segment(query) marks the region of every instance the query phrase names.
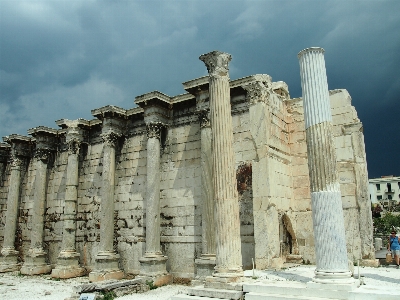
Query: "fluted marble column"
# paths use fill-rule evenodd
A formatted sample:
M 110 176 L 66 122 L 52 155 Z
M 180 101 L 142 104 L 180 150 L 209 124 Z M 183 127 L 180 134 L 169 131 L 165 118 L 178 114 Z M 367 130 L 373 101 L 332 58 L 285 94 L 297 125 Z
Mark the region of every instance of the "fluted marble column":
M 113 242 L 114 240 L 114 204 L 115 160 L 115 149 L 119 136 L 121 135 L 111 130 L 101 133 L 104 142 L 103 155 L 102 183 L 101 196 L 100 227 L 100 239 L 99 250 L 96 257 L 96 269 L 89 274 L 89 281 L 97 281 L 109 279 L 121 279 L 124 275 L 123 271 L 120 270 L 118 265 L 119 255 L 114 250 Z
M 196 259 L 197 271 L 197 278 L 201 279 L 211 275 L 216 263 L 215 223 L 214 212 L 214 194 L 213 183 L 212 160 L 212 135 L 210 119 L 208 110 L 205 109 L 198 112 L 200 122 L 201 132 L 201 165 L 202 209 L 202 253 L 199 259 Z
M 303 95 L 309 171 L 311 190 L 312 210 L 316 257 L 316 268 L 314 282 L 321 283 L 352 283 L 351 274 L 349 270 L 346 246 L 345 231 L 340 188 L 336 167 L 336 153 L 332 130 L 332 120 L 323 48 L 309 48 L 301 51 L 298 55 L 299 60 Z
M 215 213 L 216 241 L 216 266 L 213 275 L 217 280 L 230 281 L 237 281 L 243 274 L 242 266 L 239 212 L 238 196 L 236 188 L 236 179 L 233 146 L 233 139 L 232 122 L 230 101 L 229 70 L 228 65 L 231 59 L 231 54 L 214 51 L 207 54 L 201 55 L 200 58 L 205 64 L 209 73 L 209 93 L 212 131 L 213 167 L 213 183 L 215 194 Z
M 34 202 L 32 210 L 31 241 L 30 247 L 24 263 L 20 271 L 23 274 L 30 275 L 45 274 L 51 272 L 52 267 L 46 261 L 46 252 L 43 245 L 44 237 L 44 217 L 46 201 L 47 168 L 51 153 L 49 149 L 45 148 L 41 148 L 37 145 L 34 157 L 36 169 L 34 184 Z
M 163 255 L 161 251 L 160 236 L 160 145 L 161 131 L 163 124 L 159 122 L 152 122 L 147 124 L 147 170 L 146 193 L 146 248 L 144 256 L 140 260 L 141 266 L 140 275 L 153 277 L 162 276 L 167 274 L 166 267 L 166 262 L 168 257 Z
M 57 278 L 69 278 L 81 276 L 85 274 L 85 269 L 79 266 L 79 262 L 80 254 L 76 252 L 76 248 L 75 244 L 76 240 L 76 219 L 77 207 L 78 189 L 79 152 L 83 137 L 82 129 L 79 128 L 78 121 L 63 120 L 63 124 L 67 125 L 66 134 L 66 142 L 68 146 L 68 160 L 66 174 L 66 187 L 63 223 L 63 228 L 62 245 L 61 250 L 57 259 L 57 265 L 52 271 L 52 277 Z
M 18 214 L 18 202 L 20 194 L 21 174 L 21 168 L 23 165 L 23 158 L 13 154 L 10 159 L 11 169 L 9 180 L 9 188 L 7 198 L 7 202 L 6 221 L 4 231 L 4 239 L 3 246 L 1 252 L 2 256 L 0 262 L 0 272 L 6 272 L 19 270 L 20 266 L 17 259 L 18 257 L 18 251 L 15 250 L 15 236 L 17 224 Z

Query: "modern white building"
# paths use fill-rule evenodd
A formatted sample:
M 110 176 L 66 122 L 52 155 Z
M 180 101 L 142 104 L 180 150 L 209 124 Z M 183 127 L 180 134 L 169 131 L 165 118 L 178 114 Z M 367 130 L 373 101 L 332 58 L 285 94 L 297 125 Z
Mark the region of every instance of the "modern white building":
M 381 201 L 396 201 L 396 203 L 400 201 L 400 177 L 391 175 L 389 176 L 383 176 L 380 178 L 369 179 L 369 188 L 370 198 L 372 203 L 377 203 Z

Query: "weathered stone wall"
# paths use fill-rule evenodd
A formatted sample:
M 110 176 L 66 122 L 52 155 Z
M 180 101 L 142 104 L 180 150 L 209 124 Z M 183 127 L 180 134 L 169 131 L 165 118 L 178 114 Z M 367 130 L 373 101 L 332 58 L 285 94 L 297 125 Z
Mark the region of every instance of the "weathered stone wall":
M 254 257 L 257 268 L 278 267 L 292 254 L 307 263 L 315 262 L 314 242 L 312 226 L 311 206 L 303 105 L 301 99 L 290 99 L 286 85 L 273 83 L 264 75 L 263 83 L 257 87 L 267 95 L 262 99 L 251 100 L 250 93 L 236 84 L 231 87 L 231 99 L 237 186 L 239 195 L 242 262 L 245 269 L 251 268 Z M 195 259 L 202 254 L 201 129 L 194 96 L 186 94 L 179 96 L 179 101 L 171 99 L 171 121 L 161 134 L 160 187 L 160 206 L 161 250 L 168 257 L 167 270 L 175 277 L 194 277 L 196 273 Z M 140 274 L 140 258 L 144 255 L 146 238 L 146 191 L 147 139 L 143 111 L 138 110 L 126 115 L 123 137 L 119 138 L 115 149 L 114 232 L 114 250 L 120 255 L 119 266 L 126 274 Z M 345 219 L 348 255 L 352 259 L 373 259 L 371 223 L 368 193 L 366 162 L 362 127 L 346 90 L 331 91 L 331 103 L 339 174 Z M 76 225 L 76 250 L 80 256 L 80 265 L 91 271 L 95 265 L 95 258 L 99 250 L 101 223 L 100 211 L 102 192 L 103 153 L 102 126 L 100 121 L 87 129 L 87 136 L 80 148 L 78 175 Z M 44 232 L 44 247 L 49 262 L 53 267 L 61 250 L 68 156 L 64 132 L 59 130 L 59 146 L 48 164 Z M 21 172 L 21 190 L 15 247 L 22 262 L 30 248 L 35 175 L 35 164 L 29 158 Z M 10 172 L 10 167 L 5 163 L 0 189 L 0 243 L 3 239 Z

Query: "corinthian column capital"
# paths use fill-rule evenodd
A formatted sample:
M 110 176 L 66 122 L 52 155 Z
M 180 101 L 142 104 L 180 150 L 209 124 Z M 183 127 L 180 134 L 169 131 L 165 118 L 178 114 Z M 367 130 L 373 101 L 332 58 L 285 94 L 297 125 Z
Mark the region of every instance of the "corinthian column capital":
M 11 154 L 10 161 L 10 165 L 12 169 L 20 168 L 24 163 L 24 159 L 21 157 L 14 154 L 12 156 Z
M 51 153 L 51 150 L 46 148 L 40 148 L 35 150 L 34 157 L 35 159 L 40 160 L 45 163 L 47 163 L 49 161 Z
M 81 141 L 80 139 L 71 139 L 67 141 L 68 150 L 68 154 L 78 154 L 80 149 Z
M 270 93 L 268 84 L 266 87 L 265 83 L 258 81 L 255 82 L 252 82 L 248 84 L 242 86 L 247 92 L 247 98 L 250 104 L 254 104 L 258 102 L 261 102 L 268 103 Z
M 160 139 L 161 137 L 161 130 L 164 125 L 163 123 L 159 122 L 152 122 L 147 124 L 146 125 L 147 137 L 150 138 L 155 138 Z
M 207 68 L 209 75 L 213 77 L 224 77 L 229 78 L 229 67 L 228 65 L 232 58 L 230 54 L 223 52 L 217 51 L 213 51 L 211 52 L 206 54 L 200 55 L 199 59 L 204 62 Z
M 203 109 L 205 110 L 200 110 L 197 112 L 200 123 L 200 127 L 202 128 L 206 128 L 211 127 L 210 117 L 210 113 L 208 109 Z
M 104 144 L 108 146 L 115 147 L 116 147 L 117 143 L 118 140 L 121 135 L 112 131 L 107 132 L 103 133 L 100 135 L 103 140 Z

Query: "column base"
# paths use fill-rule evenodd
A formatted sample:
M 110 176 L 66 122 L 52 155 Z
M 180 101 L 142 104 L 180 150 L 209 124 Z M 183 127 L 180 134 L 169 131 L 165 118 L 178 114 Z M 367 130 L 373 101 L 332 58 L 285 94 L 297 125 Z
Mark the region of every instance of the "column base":
M 220 269 L 216 266 L 215 269 L 214 273 L 210 276 L 206 277 L 205 287 L 207 287 L 208 283 L 212 283 L 229 284 L 242 282 L 243 280 L 244 273 L 241 267 L 237 267 L 229 269 Z
M 146 255 L 139 259 L 140 265 L 140 273 L 138 278 L 142 278 L 147 281 L 152 281 L 153 285 L 158 286 L 166 285 L 172 283 L 172 275 L 168 274 L 166 267 L 166 262 L 168 259 L 168 257 L 161 254 L 153 254 L 151 253 Z
M 50 273 L 52 269 L 51 265 L 47 264 L 46 261 L 46 252 L 43 251 L 43 249 L 29 249 L 28 255 L 26 256 L 25 261 L 20 270 L 21 274 L 28 275 L 33 275 L 46 274 Z
M 51 276 L 54 278 L 64 278 L 62 279 L 78 277 L 82 276 L 86 274 L 86 269 L 79 266 L 79 260 L 80 254 L 74 251 L 61 251 L 57 259 L 57 263 L 56 267 L 52 271 Z
M 150 277 L 163 275 L 168 274 L 167 270 L 166 269 L 166 262 L 168 258 L 168 257 L 161 254 L 144 254 L 146 255 L 139 259 L 140 265 L 140 274 L 138 275 L 146 276 L 150 276 Z
M 124 278 L 124 271 L 120 270 L 118 265 L 119 259 L 119 255 L 114 252 L 99 252 L 96 257 L 96 265 L 95 270 L 89 273 L 89 280 L 92 282 L 102 281 L 107 280 L 114 279 L 118 280 Z
M 213 272 L 214 274 L 214 269 L 216 265 L 216 256 L 214 255 L 202 255 L 200 258 L 195 260 L 196 268 L 196 280 L 204 280 L 208 276 L 212 276 Z
M 2 256 L 0 258 L 0 273 L 8 272 L 17 271 L 21 268 L 21 264 L 18 263 L 18 255 L 19 253 L 13 249 L 5 249 L 3 248 L 1 252 Z
M 352 276 L 352 272 L 349 271 L 345 272 L 329 272 L 319 271 L 315 270 L 315 276 L 312 281 L 313 282 L 319 284 L 323 284 L 344 285 L 353 285 L 356 281 Z

